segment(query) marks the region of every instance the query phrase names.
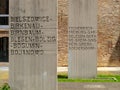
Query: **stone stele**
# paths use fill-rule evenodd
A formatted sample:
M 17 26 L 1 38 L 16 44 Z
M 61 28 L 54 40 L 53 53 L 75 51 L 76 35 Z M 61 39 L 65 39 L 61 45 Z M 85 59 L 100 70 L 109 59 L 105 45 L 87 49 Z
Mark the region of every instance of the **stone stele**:
M 69 29 L 68 33 L 69 35 L 69 40 L 68 57 L 68 63 L 69 61 L 68 68 L 68 77 L 71 78 L 92 78 L 96 76 L 97 72 L 97 38 L 97 0 L 69 0 Z
M 57 0 L 10 0 L 10 8 L 9 12 L 10 12 L 9 22 L 10 26 L 9 39 L 9 60 L 10 64 L 9 75 L 9 82 L 11 89 L 12 90 L 57 90 L 57 73 L 57 46 L 57 42 L 56 44 L 57 36 Z

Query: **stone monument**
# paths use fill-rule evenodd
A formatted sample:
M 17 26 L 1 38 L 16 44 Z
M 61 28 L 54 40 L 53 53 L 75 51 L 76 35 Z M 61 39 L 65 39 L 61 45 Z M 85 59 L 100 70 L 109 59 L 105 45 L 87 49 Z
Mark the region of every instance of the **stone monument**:
M 97 38 L 97 0 L 69 0 L 69 32 L 68 30 L 69 37 L 68 35 L 69 40 L 68 57 L 68 77 L 71 78 L 92 78 L 96 76 L 97 72 Z
M 10 0 L 10 7 L 9 5 L 10 11 L 9 9 L 10 14 L 9 21 L 10 26 L 9 39 L 9 59 L 10 63 L 9 78 L 9 82 L 11 89 L 12 90 L 57 90 L 57 79 L 57 53 L 57 42 L 56 44 L 57 36 L 57 0 Z

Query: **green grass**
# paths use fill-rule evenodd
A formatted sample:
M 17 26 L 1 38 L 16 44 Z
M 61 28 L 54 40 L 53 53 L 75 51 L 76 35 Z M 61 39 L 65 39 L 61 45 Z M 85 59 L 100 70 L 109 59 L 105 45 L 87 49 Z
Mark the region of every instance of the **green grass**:
M 58 82 L 120 82 L 120 75 L 114 74 L 98 74 L 96 78 L 88 79 L 68 79 L 68 77 L 67 73 L 59 73 L 58 76 Z

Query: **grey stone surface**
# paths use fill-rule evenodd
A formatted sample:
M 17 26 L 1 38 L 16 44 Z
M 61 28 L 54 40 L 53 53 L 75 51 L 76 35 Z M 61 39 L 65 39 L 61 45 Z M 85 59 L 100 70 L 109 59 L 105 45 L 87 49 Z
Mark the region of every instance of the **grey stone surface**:
M 71 82 L 65 82 L 67 83 L 62 82 L 58 84 L 58 90 L 120 90 L 120 83 L 77 83 L 73 82 L 75 83 Z
M 92 78 L 96 76 L 97 72 L 97 66 L 96 68 L 97 60 L 97 0 L 69 0 L 69 34 L 69 39 L 68 62 L 69 62 L 68 67 L 68 72 L 69 78 Z
M 57 90 L 57 84 L 56 80 L 57 74 L 56 76 L 57 68 L 57 42 L 56 44 L 57 36 L 57 1 L 55 0 L 10 0 L 10 17 L 9 24 L 10 22 L 9 42 L 9 62 L 10 60 L 9 83 L 10 85 L 12 90 Z

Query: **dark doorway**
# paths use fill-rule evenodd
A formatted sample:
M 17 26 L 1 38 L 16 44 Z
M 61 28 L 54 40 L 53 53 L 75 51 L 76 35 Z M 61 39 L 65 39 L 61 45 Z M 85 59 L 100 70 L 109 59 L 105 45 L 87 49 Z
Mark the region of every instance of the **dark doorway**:
M 8 58 L 9 60 L 8 56 L 9 58 L 8 51 L 9 49 L 8 48 L 9 44 L 8 46 L 8 37 L 0 37 L 0 62 L 8 62 Z

